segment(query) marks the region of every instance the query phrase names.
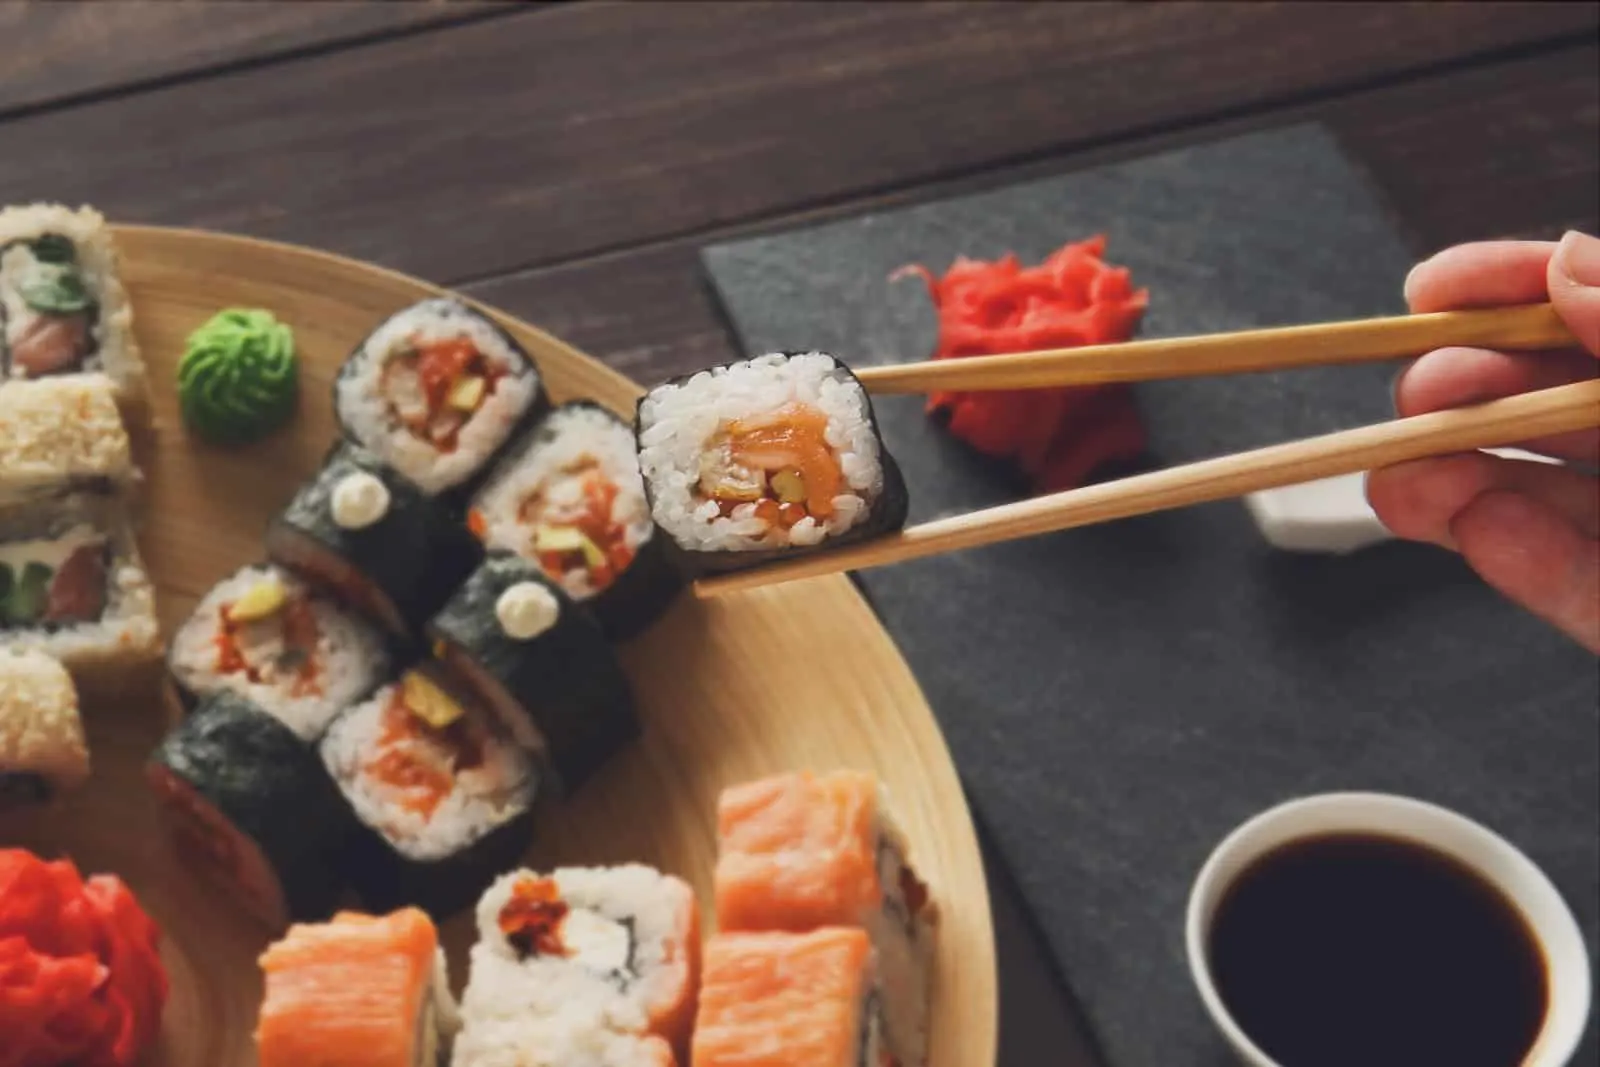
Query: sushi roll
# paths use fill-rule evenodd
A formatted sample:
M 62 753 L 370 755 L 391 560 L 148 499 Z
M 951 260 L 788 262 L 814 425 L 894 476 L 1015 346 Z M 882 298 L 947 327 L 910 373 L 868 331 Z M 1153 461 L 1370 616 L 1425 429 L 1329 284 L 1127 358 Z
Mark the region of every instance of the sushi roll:
M 682 584 L 655 531 L 639 470 L 632 427 L 600 404 L 583 400 L 558 406 L 515 445 L 473 500 L 468 522 L 489 549 L 516 553 L 536 563 L 578 603 L 592 609 L 610 639 L 625 640 L 644 630 L 666 610 Z
M 806 933 L 722 933 L 708 941 L 693 1047 L 694 1067 L 906 1067 L 923 1061 L 903 1055 L 889 1040 L 884 1027 L 873 948 L 865 932 L 855 928 L 824 928 Z
M 166 737 L 146 765 L 146 779 L 164 806 L 175 841 L 207 874 L 241 899 L 249 911 L 274 930 L 290 922 L 322 920 L 331 915 L 344 888 L 335 861 L 352 828 L 348 812 L 315 751 L 270 713 L 231 691 L 210 695 Z
M 352 882 L 366 907 L 380 910 L 415 904 L 439 920 L 471 904 L 497 874 L 513 866 L 530 842 L 537 780 L 528 757 L 484 711 L 447 689 L 437 668 L 417 666 L 337 718 L 320 745 L 321 758 L 359 824 L 345 860 Z
M 451 1067 L 678 1067 L 680 1062 L 687 1067 L 688 1060 L 679 1060 L 666 1042 L 654 1036 L 619 1033 L 606 1027 L 589 1013 L 571 1011 L 558 1018 L 529 1017 L 525 1015 L 481 1016 L 472 1021 L 456 1044 Z
M 465 1002 L 469 1015 L 488 1017 L 521 1015 L 557 1019 L 574 1011 L 591 1011 L 613 1031 L 657 1036 L 681 1055 L 686 1054 L 694 1016 L 700 964 L 699 912 L 691 888 L 682 881 L 641 864 L 609 868 L 559 868 L 547 876 L 523 869 L 504 875 L 484 894 L 477 907 L 478 936 Z
M 826 926 L 858 927 L 868 934 L 878 959 L 888 1037 L 905 1067 L 920 1067 L 926 1060 L 928 1013 L 937 913 L 927 889 L 910 865 L 907 845 L 889 810 L 886 793 L 871 774 L 838 772 L 826 775 L 790 774 L 725 789 L 718 808 L 719 856 L 714 878 L 718 924 L 723 931 L 804 931 Z
M 529 355 L 501 327 L 456 299 L 436 297 L 402 309 L 377 327 L 348 358 L 335 381 L 335 408 L 342 431 L 428 495 L 464 499 L 503 447 L 548 407 L 539 373 Z
M 159 656 L 160 637 L 152 585 L 143 567 L 125 509 L 115 497 L 93 492 L 69 492 L 46 498 L 0 504 L 0 644 L 15 650 L 38 651 L 59 661 L 71 670 L 142 662 Z
M 181 697 L 189 704 L 208 694 L 227 691 L 240 694 L 279 720 L 304 741 L 317 740 L 337 713 L 374 690 L 390 672 L 389 656 L 379 633 L 352 612 L 277 566 L 257 563 L 243 568 L 213 586 L 173 636 L 169 653 L 169 669 Z
M 90 762 L 79 714 L 76 688 L 66 670 L 57 662 L 37 652 L 15 652 L 0 648 L 0 812 L 50 800 L 56 793 L 79 786 L 89 776 Z
M 609 758 L 639 735 L 631 689 L 612 648 L 591 616 L 579 609 L 536 565 L 514 555 L 491 555 L 430 623 L 427 632 L 436 655 L 505 726 L 518 743 L 538 756 L 559 793 L 571 794 Z
M 131 487 L 137 478 L 128 435 L 116 405 L 114 391 L 106 379 L 94 376 L 72 376 L 11 385 L 0 389 L 0 503 L 33 499 L 75 491 L 110 492 Z
M 694 575 L 737 569 L 862 540 L 903 527 L 909 500 L 902 474 L 882 444 L 869 397 L 850 371 L 829 354 L 811 352 L 770 354 L 721 366 L 655 387 L 639 401 L 636 424 L 639 459 L 656 525 L 676 549 L 681 564 Z
M 118 273 L 118 254 L 103 217 L 92 208 L 70 209 L 56 204 L 34 204 L 0 209 L 0 383 L 78 374 L 97 374 L 109 381 L 124 409 L 142 416 L 147 404 L 146 373 L 132 329 L 132 311 Z
M 304 486 L 266 532 L 268 556 L 338 595 L 398 638 L 412 639 L 481 561 L 482 549 L 455 512 L 385 466 L 373 453 L 347 441 L 334 446 L 319 474 Z
M 380 917 L 342 911 L 326 923 L 292 925 L 284 938 L 268 947 L 259 960 L 265 981 L 265 993 L 255 1037 L 259 1067 L 443 1067 L 460 1018 L 449 988 L 445 959 L 434 924 L 421 911 L 408 907 Z

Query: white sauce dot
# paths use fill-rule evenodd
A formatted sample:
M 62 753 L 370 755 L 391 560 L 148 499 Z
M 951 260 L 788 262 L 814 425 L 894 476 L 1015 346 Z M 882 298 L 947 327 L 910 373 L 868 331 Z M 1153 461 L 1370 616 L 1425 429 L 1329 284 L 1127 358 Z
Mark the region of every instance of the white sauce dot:
M 541 584 L 529 581 L 517 583 L 507 588 L 500 596 L 496 604 L 497 619 L 506 635 L 517 640 L 529 640 L 547 631 L 557 622 L 560 610 L 558 600 L 550 590 Z
M 389 491 L 378 478 L 368 472 L 357 472 L 344 477 L 335 487 L 331 499 L 331 512 L 335 523 L 342 528 L 352 530 L 365 528 L 379 521 L 387 514 L 391 500 Z

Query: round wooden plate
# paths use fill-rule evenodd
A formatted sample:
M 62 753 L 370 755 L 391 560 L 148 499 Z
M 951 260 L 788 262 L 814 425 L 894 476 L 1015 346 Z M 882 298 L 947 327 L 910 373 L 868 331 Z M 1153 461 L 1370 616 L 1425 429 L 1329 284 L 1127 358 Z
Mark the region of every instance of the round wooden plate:
M 916 683 L 890 640 L 845 578 L 828 578 L 701 603 L 686 594 L 662 621 L 622 653 L 641 701 L 645 736 L 568 803 L 544 805 L 530 866 L 644 861 L 687 878 L 700 895 L 709 925 L 716 796 L 728 784 L 790 770 L 853 767 L 874 771 L 888 784 L 918 867 L 941 905 L 942 921 L 933 1007 L 935 1067 L 978 1067 L 995 1062 L 997 996 L 988 897 L 974 829 L 944 741 Z M 264 526 L 319 463 L 335 434 L 330 398 L 332 377 L 347 352 L 387 313 L 440 290 L 408 277 L 312 250 L 208 233 L 129 227 L 118 230 L 140 340 L 151 372 L 155 429 L 140 445 L 148 482 L 148 510 L 141 542 L 158 590 L 166 634 L 218 578 L 260 555 Z M 171 715 L 156 666 L 141 676 L 90 684 L 84 695 L 95 773 L 87 787 L 48 812 L 0 821 L 0 840 L 74 858 L 83 871 L 121 874 L 163 927 L 172 991 L 153 1065 L 161 1067 L 248 1067 L 256 1062 L 251 1039 L 262 990 L 256 958 L 271 937 L 185 866 L 166 838 L 139 773 Z M 184 433 L 171 382 L 188 332 L 227 305 L 269 308 L 295 329 L 302 363 L 301 409 L 292 427 L 253 447 L 230 451 L 206 446 Z M 589 396 L 630 413 L 639 387 L 570 347 L 504 314 L 488 308 L 535 356 L 555 400 Z M 470 914 L 445 925 L 454 986 L 461 988 L 472 930 Z

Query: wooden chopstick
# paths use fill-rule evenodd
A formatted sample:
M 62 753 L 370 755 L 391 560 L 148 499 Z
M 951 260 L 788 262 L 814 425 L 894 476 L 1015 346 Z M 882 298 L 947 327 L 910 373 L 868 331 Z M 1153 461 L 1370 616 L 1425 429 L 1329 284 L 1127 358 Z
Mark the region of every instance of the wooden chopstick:
M 1432 455 L 1511 445 L 1543 436 L 1600 426 L 1600 379 L 1527 393 L 1471 407 L 1410 417 L 1207 460 L 929 522 L 880 539 L 759 568 L 703 579 L 695 583 L 696 596 L 706 598 L 839 572 L 880 566 L 1143 514 L 1246 495 L 1252 492 L 1372 469 Z
M 874 393 L 917 393 L 941 390 L 986 390 L 1021 389 L 1228 374 L 1396 359 L 1453 344 L 1509 350 L 1540 350 L 1577 344 L 1549 303 L 1484 310 L 1456 311 L 1264 329 L 1182 338 L 1145 340 L 1074 348 L 859 368 L 855 373 L 867 390 Z

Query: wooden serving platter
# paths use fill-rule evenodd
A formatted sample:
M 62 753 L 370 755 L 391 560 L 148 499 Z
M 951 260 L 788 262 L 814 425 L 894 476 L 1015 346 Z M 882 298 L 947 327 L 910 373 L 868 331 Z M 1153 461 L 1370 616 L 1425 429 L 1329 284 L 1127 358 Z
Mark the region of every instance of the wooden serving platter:
M 997 996 L 988 898 L 975 832 L 949 753 L 924 697 L 892 642 L 847 580 L 830 578 L 708 602 L 684 595 L 661 622 L 622 652 L 645 720 L 644 736 L 569 802 L 544 804 L 529 865 L 647 862 L 687 878 L 699 892 L 709 925 L 716 794 L 726 785 L 790 769 L 852 767 L 874 771 L 888 784 L 919 867 L 943 911 L 933 1008 L 933 1067 L 978 1067 L 995 1062 Z M 403 275 L 316 251 L 225 235 L 125 226 L 118 231 L 140 341 L 152 376 L 154 427 L 140 445 L 148 482 L 142 546 L 158 590 L 167 635 L 217 579 L 262 554 L 261 532 L 332 443 L 331 381 L 344 355 L 387 313 L 440 290 Z M 155 666 L 137 676 L 93 681 L 84 698 L 95 773 L 87 786 L 51 810 L 0 820 L 0 842 L 73 858 L 85 874 L 107 870 L 123 877 L 163 929 L 172 992 L 151 1067 L 252 1067 L 252 1036 L 262 988 L 256 957 L 272 937 L 186 866 L 165 835 L 140 770 L 173 715 Z M 189 437 L 179 417 L 173 379 L 187 334 L 218 310 L 231 305 L 268 308 L 294 328 L 301 362 L 300 409 L 293 424 L 257 446 L 222 450 Z M 635 384 L 532 326 L 487 308 L 536 358 L 555 401 L 587 396 L 628 412 L 640 391 Z M 444 927 L 454 986 L 463 985 L 472 918 L 463 913 Z

